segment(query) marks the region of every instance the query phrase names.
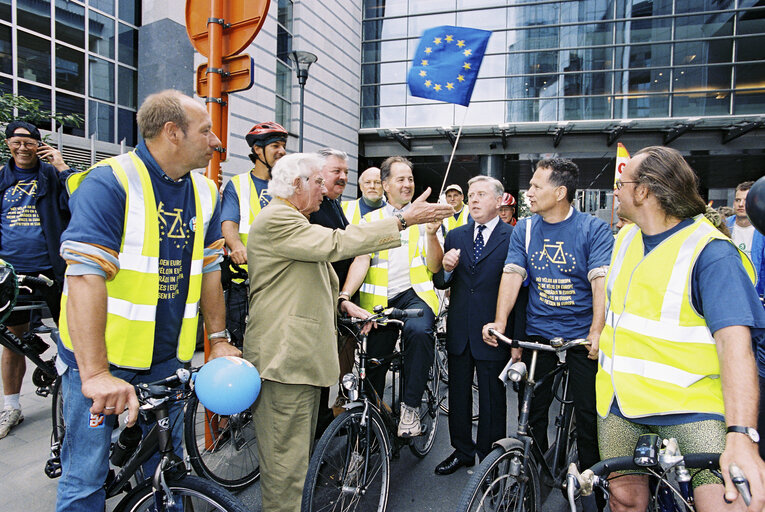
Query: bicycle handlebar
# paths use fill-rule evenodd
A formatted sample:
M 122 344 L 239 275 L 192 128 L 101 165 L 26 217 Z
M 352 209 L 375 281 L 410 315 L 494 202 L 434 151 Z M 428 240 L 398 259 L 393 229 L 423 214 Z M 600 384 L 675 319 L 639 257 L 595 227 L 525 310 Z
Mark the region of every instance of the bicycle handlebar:
M 606 491 L 608 487 L 607 476 L 613 472 L 631 470 L 645 470 L 646 468 L 635 464 L 633 456 L 625 456 L 602 460 L 580 474 L 574 462 L 570 464 L 566 479 L 566 491 L 570 508 L 572 512 L 576 510 L 575 503 L 575 496 L 577 491 L 583 495 L 590 495 L 596 487 Z M 719 469 L 720 453 L 693 453 L 681 456 L 672 466 L 681 465 L 687 468 L 712 470 Z M 748 481 L 742 471 L 735 464 L 731 464 L 729 471 L 733 482 L 748 507 L 751 501 L 751 494 Z
M 491 327 L 488 332 L 504 343 L 509 345 L 513 348 L 527 348 L 525 349 L 553 352 L 564 352 L 574 347 L 590 344 L 591 342 L 585 339 L 576 339 L 565 341 L 561 338 L 552 338 L 549 345 L 540 343 L 508 338 Z
M 424 313 L 422 309 L 408 309 L 386 308 L 376 313 L 371 315 L 365 319 L 349 317 L 338 317 L 338 321 L 341 325 L 360 327 L 371 322 L 377 322 L 383 324 L 391 323 L 398 325 L 403 325 L 402 321 L 411 318 L 422 317 Z
M 38 274 L 37 276 L 24 275 L 20 274 L 17 277 L 19 287 L 24 287 L 31 290 L 32 292 L 32 288 L 37 288 L 50 287 L 54 285 L 54 281 L 42 274 Z
M 150 383 L 143 383 L 135 385 L 136 395 L 144 410 L 153 408 L 159 403 L 152 403 L 152 400 L 161 400 L 178 394 L 177 387 L 186 385 L 191 380 L 191 375 L 197 372 L 200 368 L 185 369 L 187 368 L 180 368 L 172 375 L 166 378 Z

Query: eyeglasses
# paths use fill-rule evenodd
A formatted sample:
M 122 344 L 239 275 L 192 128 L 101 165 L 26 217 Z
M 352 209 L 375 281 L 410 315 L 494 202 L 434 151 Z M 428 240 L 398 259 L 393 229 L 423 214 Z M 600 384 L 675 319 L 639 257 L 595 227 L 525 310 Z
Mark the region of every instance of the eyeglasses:
M 13 141 L 9 141 L 8 143 L 11 148 L 17 149 L 23 146 L 27 149 L 35 149 L 39 146 L 37 142 L 31 142 Z
M 623 186 L 623 185 L 631 183 L 635 184 L 636 183 L 641 183 L 638 181 L 623 181 L 620 179 L 616 179 L 615 182 L 615 187 L 617 190 L 621 190 Z
M 320 187 L 325 185 L 325 180 L 323 177 L 319 176 L 314 180 L 316 184 L 320 186 Z M 311 179 L 309 178 L 305 178 L 306 181 L 308 181 Z

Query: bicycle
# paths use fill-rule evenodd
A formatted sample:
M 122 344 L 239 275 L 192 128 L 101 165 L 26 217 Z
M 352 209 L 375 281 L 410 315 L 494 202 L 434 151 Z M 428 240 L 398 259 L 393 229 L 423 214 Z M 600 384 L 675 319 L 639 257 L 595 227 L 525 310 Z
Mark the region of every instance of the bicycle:
M 0 344 L 12 351 L 27 358 L 36 367 L 32 375 L 32 380 L 36 388 L 35 392 L 38 396 L 45 397 L 52 396 L 51 416 L 52 428 L 50 450 L 50 455 L 45 465 L 44 472 L 49 478 L 53 479 L 61 476 L 60 451 L 61 443 L 65 433 L 62 408 L 62 393 L 60 387 L 60 378 L 55 367 L 56 355 L 47 360 L 42 360 L 42 354 L 48 350 L 49 346 L 41 337 L 32 331 L 28 331 L 21 337 L 16 336 L 5 324 L 0 324 Z M 54 286 L 54 281 L 43 275 L 33 276 L 18 274 L 16 278 L 19 288 L 27 290 L 29 295 L 33 294 L 36 289 Z M 44 301 L 32 300 L 26 301 L 22 304 L 14 304 L 13 311 L 34 310 L 41 310 L 47 306 Z M 53 330 L 52 336 L 57 336 L 57 331 Z
M 172 437 L 172 428 L 169 412 L 171 402 L 186 401 L 193 393 L 190 376 L 198 370 L 181 369 L 176 371 L 174 375 L 155 382 L 134 385 L 140 406 L 140 412 L 147 420 L 152 417 L 154 424 L 147 434 L 143 436 L 134 448 L 123 448 L 122 460 L 115 460 L 116 447 L 112 452 L 112 463 L 119 467 L 119 471 L 111 470 L 105 485 L 107 499 L 127 491 L 127 494 L 113 510 L 118 511 L 213 510 L 235 512 L 243 512 L 247 509 L 227 490 L 215 482 L 191 475 L 183 460 L 175 454 Z M 153 476 L 134 487 L 130 483 L 130 478 L 142 474 L 141 466 L 159 451 L 161 459 Z
M 550 345 L 533 342 L 509 339 L 492 329 L 490 333 L 503 342 L 515 347 L 533 351 L 528 371 L 524 362 L 508 363 L 499 378 L 507 385 L 525 383 L 521 399 L 519 423 L 515 435 L 495 442 L 494 448 L 475 471 L 464 489 L 459 502 L 458 511 L 507 510 L 533 512 L 540 509 L 542 498 L 542 486 L 563 489 L 569 463 L 577 460 L 575 422 L 573 418 L 573 402 L 569 397 L 569 376 L 566 361 L 566 351 L 574 347 L 584 345 L 588 340 L 578 339 L 565 342 L 562 338 L 550 339 Z M 555 419 L 556 435 L 547 452 L 543 454 L 529 428 L 529 416 L 534 390 L 553 378 L 554 398 L 560 402 L 560 409 Z M 538 351 L 555 352 L 558 357 L 558 366 L 538 380 L 535 375 Z
M 448 353 L 446 347 L 446 317 L 448 313 L 448 305 L 444 305 L 436 319 L 436 327 L 435 331 L 436 337 L 436 359 L 438 370 L 440 374 L 441 394 L 443 398 L 438 406 L 445 415 L 449 415 L 448 400 L 448 383 L 449 379 L 448 372 Z M 479 415 L 478 403 L 479 401 L 477 377 L 474 373 L 472 385 L 472 393 L 473 397 L 472 404 L 472 421 L 477 422 Z
M 255 434 L 251 409 L 229 416 L 221 416 L 206 409 L 194 394 L 189 398 L 184 415 L 184 440 L 191 465 L 197 474 L 214 481 L 229 490 L 241 490 L 254 482 L 260 477 L 260 472 Z
M 386 509 L 390 478 L 390 460 L 398 457 L 401 449 L 407 445 L 417 458 L 424 458 L 433 446 L 438 425 L 439 389 L 439 374 L 436 360 L 431 367 L 419 410 L 423 433 L 419 436 L 401 439 L 397 435 L 398 412 L 404 388 L 403 378 L 396 379 L 396 374 L 401 372 L 405 348 L 380 358 L 372 358 L 367 355 L 367 335 L 357 335 L 357 372 L 343 375 L 342 387 L 350 402 L 343 407 L 347 409 L 332 421 L 316 445 L 310 461 L 305 483 L 301 510 L 305 512 L 329 510 L 375 510 L 382 512 Z M 402 319 L 423 315 L 421 310 L 400 310 L 393 308 L 384 309 L 378 305 L 370 317 L 364 320 L 352 319 L 338 319 L 341 325 L 360 328 L 369 323 L 403 326 Z M 366 378 L 367 368 L 381 365 L 392 361 L 392 399 L 390 405 L 383 401 Z
M 652 478 L 651 487 L 653 495 L 648 508 L 652 512 L 695 512 L 692 484 L 693 477 L 688 469 L 708 469 L 722 481 L 722 476 L 719 471 L 719 453 L 699 453 L 683 455 L 679 449 L 675 438 L 660 440 L 656 434 L 644 434 L 640 438 L 636 446 L 634 455 L 607 459 L 580 473 L 574 463 L 570 465 L 566 479 L 566 494 L 571 512 L 576 512 L 576 495 L 589 496 L 596 489 L 601 490 L 607 502 L 609 495 L 609 481 L 621 475 L 608 478 L 610 474 L 620 471 L 630 471 L 634 474 L 645 474 Z M 732 479 L 747 506 L 751 503 L 751 496 L 748 483 L 744 474 L 734 463 L 729 469 Z
M 228 416 L 221 416 L 205 409 L 196 396 L 192 394 L 187 403 L 184 415 L 184 439 L 190 463 L 196 474 L 214 481 L 229 490 L 234 491 L 247 487 L 259 478 L 260 472 L 252 414 L 250 409 Z M 247 318 L 246 304 L 229 304 L 230 292 L 235 288 L 247 287 L 249 283 L 247 272 L 227 257 L 222 267 L 226 276 L 221 278 L 225 282 L 227 307 L 229 313 L 234 309 L 239 318 Z

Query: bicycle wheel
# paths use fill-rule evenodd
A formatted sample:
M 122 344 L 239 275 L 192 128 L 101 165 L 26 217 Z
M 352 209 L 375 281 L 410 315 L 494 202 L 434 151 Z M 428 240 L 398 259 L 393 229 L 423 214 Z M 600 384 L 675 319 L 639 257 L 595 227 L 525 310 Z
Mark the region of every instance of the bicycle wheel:
M 260 473 L 255 434 L 251 410 L 247 409 L 241 413 L 229 416 L 221 416 L 206 410 L 195 394 L 190 397 L 186 406 L 184 426 L 184 437 L 191 464 L 197 474 L 213 481 L 230 490 L 236 490 L 246 487 L 257 479 Z M 212 434 L 212 439 L 206 439 L 205 426 Z
M 186 476 L 179 479 L 168 479 L 167 484 L 176 506 L 168 506 L 166 510 L 205 511 L 248 512 L 244 505 L 228 491 L 211 481 L 192 476 Z M 143 511 L 152 512 L 156 510 L 153 490 L 151 486 L 151 480 L 147 480 L 130 492 L 116 507 L 114 511 L 123 512 L 138 512 Z
M 472 386 L 472 421 L 474 422 L 478 420 L 479 416 L 479 396 L 477 380 L 477 376 L 474 374 Z M 447 415 L 449 414 L 448 401 L 448 380 L 445 384 L 442 379 L 440 383 L 441 392 L 440 393 L 441 399 L 439 405 L 440 410 Z
M 518 446 L 507 451 L 498 447 L 493 450 L 483 461 L 468 482 L 460 499 L 458 510 L 466 512 L 489 511 L 514 511 L 535 512 L 540 504 L 540 482 L 537 468 L 533 461 L 528 461 L 521 466 L 522 474 L 518 477 L 510 475 L 510 467 L 520 464 L 523 456 L 522 449 Z M 520 483 L 524 477 L 526 481 L 524 493 L 520 496 Z
M 390 479 L 389 444 L 383 421 L 375 410 L 370 407 L 367 421 L 362 424 L 363 408 L 358 408 L 340 414 L 328 427 L 316 445 L 310 461 L 302 498 L 301 512 L 340 511 L 382 511 L 386 509 Z
M 432 448 L 435 441 L 439 415 L 439 406 L 442 402 L 442 398 L 440 382 L 440 374 L 436 361 L 428 370 L 428 378 L 425 390 L 423 394 L 418 412 L 422 428 L 425 434 L 412 438 L 409 448 L 416 457 L 422 458 L 427 455 Z

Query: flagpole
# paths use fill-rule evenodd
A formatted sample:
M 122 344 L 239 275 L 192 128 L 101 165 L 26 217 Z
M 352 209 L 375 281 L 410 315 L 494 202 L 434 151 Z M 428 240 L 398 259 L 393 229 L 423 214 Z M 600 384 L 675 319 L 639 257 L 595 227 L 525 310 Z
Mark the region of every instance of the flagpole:
M 455 141 L 447 167 L 442 185 L 438 195 L 440 197 L 445 187 L 453 160 L 461 135 L 464 124 L 465 124 L 469 105 L 465 107 L 465 113 L 462 121 L 459 127 L 457 135 Z

